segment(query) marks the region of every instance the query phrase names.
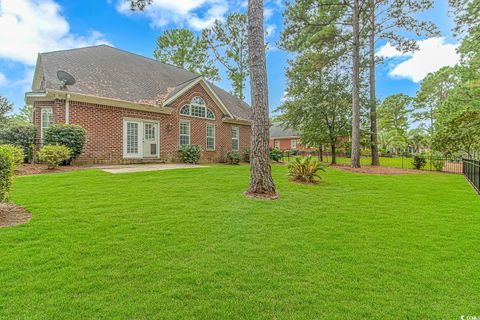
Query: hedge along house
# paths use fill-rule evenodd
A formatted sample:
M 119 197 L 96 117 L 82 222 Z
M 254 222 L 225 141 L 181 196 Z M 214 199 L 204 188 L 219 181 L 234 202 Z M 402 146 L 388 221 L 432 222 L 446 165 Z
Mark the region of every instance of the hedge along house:
M 92 163 L 126 163 L 165 160 L 177 156 L 180 145 L 199 144 L 202 149 L 201 161 L 220 161 L 228 151 L 236 150 L 243 152 L 250 144 L 251 109 L 246 103 L 195 74 L 183 69 L 105 45 L 38 54 L 31 92 L 26 93 L 26 102 L 34 106 L 34 123 L 38 130 L 38 145 L 42 144 L 44 130 L 54 124 L 77 124 L 86 129 L 87 141 L 83 152 L 77 161 Z M 74 78 L 65 80 L 65 72 Z

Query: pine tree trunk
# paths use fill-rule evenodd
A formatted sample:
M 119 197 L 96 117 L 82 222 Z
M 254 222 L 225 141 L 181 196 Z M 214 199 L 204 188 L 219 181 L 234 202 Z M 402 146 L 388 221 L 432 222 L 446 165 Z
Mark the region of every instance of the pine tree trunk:
M 352 26 L 353 24 L 352 33 L 353 48 L 352 57 L 352 143 L 351 166 L 353 168 L 360 168 L 360 56 L 360 43 L 359 10 L 360 12 L 359 4 L 359 0 L 354 0 Z
M 277 196 L 271 172 L 269 150 L 269 119 L 268 96 L 268 88 L 266 68 L 266 60 L 264 36 L 264 7 L 263 0 L 249 0 L 248 7 L 248 34 L 250 73 L 251 91 L 253 121 L 251 132 L 251 157 L 250 162 L 251 166 L 249 187 L 247 192 L 247 196 L 267 198 L 272 198 Z
M 378 147 L 377 128 L 377 118 L 376 93 L 375 82 L 376 84 L 375 75 L 376 66 L 375 63 L 375 0 L 370 0 L 370 13 L 371 31 L 369 36 L 370 66 L 369 76 L 370 84 L 370 113 L 371 157 L 371 165 L 376 166 L 380 166 L 379 159 Z

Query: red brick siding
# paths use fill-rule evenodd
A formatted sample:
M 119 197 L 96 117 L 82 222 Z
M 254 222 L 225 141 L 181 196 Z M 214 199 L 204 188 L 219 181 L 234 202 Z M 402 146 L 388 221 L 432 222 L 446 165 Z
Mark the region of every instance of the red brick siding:
M 291 144 L 293 139 L 291 138 L 271 138 L 269 144 L 271 148 L 275 147 L 275 141 L 279 141 L 280 143 L 280 149 L 283 150 L 288 150 L 292 149 Z M 306 149 L 299 143 L 299 139 L 297 138 L 294 140 L 298 140 L 296 149 L 300 150 L 301 149 Z
M 160 159 L 166 159 L 176 157 L 179 143 L 179 119 L 189 120 L 191 124 L 191 133 L 190 140 L 191 144 L 199 144 L 205 151 L 206 147 L 206 123 L 216 124 L 216 150 L 202 152 L 201 161 L 220 161 L 231 148 L 231 133 L 232 127 L 238 127 L 240 131 L 240 152 L 244 151 L 250 144 L 250 126 L 224 123 L 222 120 L 223 114 L 221 110 L 210 97 L 200 84 L 198 84 L 174 102 L 171 106 L 175 111 L 170 115 L 129 109 L 74 101 L 70 101 L 70 123 L 80 125 L 87 130 L 87 142 L 83 153 L 78 160 L 82 162 L 109 163 L 136 162 L 131 159 L 123 159 L 123 119 L 128 118 L 156 121 L 160 122 Z M 204 119 L 179 115 L 179 111 L 182 106 L 190 102 L 193 96 L 200 96 L 206 101 L 207 105 L 215 114 L 215 120 Z M 60 100 L 42 102 L 35 102 L 34 120 L 40 135 L 40 106 L 52 106 L 54 111 L 53 123 L 65 123 L 65 100 Z

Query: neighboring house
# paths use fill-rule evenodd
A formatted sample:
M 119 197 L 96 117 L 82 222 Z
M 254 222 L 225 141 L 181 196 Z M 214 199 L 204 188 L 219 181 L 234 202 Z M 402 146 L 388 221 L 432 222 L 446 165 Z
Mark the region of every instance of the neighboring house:
M 291 149 L 300 150 L 312 150 L 309 148 L 301 145 L 300 138 L 300 133 L 294 130 L 290 129 L 286 129 L 282 127 L 281 123 L 273 123 L 270 127 L 270 139 L 269 144 L 271 148 L 276 148 L 282 150 L 293 150 Z
M 31 92 L 26 93 L 26 101 L 34 106 L 34 124 L 38 129 L 39 145 L 45 129 L 54 124 L 78 124 L 87 130 L 87 141 L 83 153 L 78 160 L 82 162 L 106 163 L 121 163 L 167 159 L 177 156 L 180 145 L 197 144 L 202 147 L 201 161 L 219 161 L 228 151 L 237 150 L 241 152 L 250 145 L 251 109 L 246 103 L 195 74 L 174 66 L 104 45 L 70 50 L 42 53 L 38 57 Z M 64 71 L 73 76 L 76 83 L 64 86 L 57 75 L 57 71 Z

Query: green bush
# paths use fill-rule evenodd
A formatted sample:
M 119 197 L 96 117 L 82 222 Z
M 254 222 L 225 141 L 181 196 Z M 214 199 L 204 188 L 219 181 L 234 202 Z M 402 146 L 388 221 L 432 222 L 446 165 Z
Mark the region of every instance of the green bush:
M 246 162 L 250 162 L 250 158 L 251 150 L 249 146 L 247 149 L 246 147 L 243 153 L 243 161 Z
M 1 130 L 0 131 L 0 144 L 11 144 L 22 148 L 25 156 L 25 161 L 30 162 L 33 160 L 34 145 L 36 144 L 37 130 L 33 125 L 14 125 Z
M 71 151 L 71 156 L 64 162 L 70 163 L 72 159 L 76 159 L 82 152 L 86 141 L 86 131 L 79 125 L 58 124 L 52 126 L 45 130 L 44 139 L 43 143 L 46 145 L 62 145 L 68 147 Z
M 10 144 L 3 144 L 5 145 L 0 145 L 0 149 L 5 150 L 10 153 L 15 164 L 16 165 L 24 163 L 25 158 L 24 154 L 24 150 L 21 147 Z
M 413 159 L 413 160 L 412 164 L 415 169 L 420 170 L 426 166 L 427 162 L 424 156 L 422 155 L 415 155 Z
M 308 183 L 315 183 L 321 179 L 320 171 L 325 171 L 324 166 L 319 162 L 317 158 L 310 156 L 305 157 L 297 157 L 288 164 L 288 175 L 292 180 L 297 181 Z
M 10 152 L 6 149 L 0 149 L 0 202 L 6 202 L 8 199 L 8 195 L 10 191 L 14 172 L 15 165 L 14 160 Z
M 432 165 L 435 169 L 437 171 L 443 171 L 443 169 L 445 165 L 445 161 L 444 157 L 440 154 L 436 153 L 434 153 L 431 160 Z
M 227 153 L 227 162 L 230 164 L 239 164 L 240 160 L 240 153 L 237 151 L 231 151 Z
M 184 146 L 180 146 L 179 153 L 180 158 L 182 162 L 186 163 L 195 164 L 200 160 L 200 157 L 201 149 L 199 145 L 182 145 Z
M 270 159 L 274 161 L 278 162 L 282 159 L 283 155 L 283 152 L 279 149 L 275 148 L 271 148 L 273 149 L 270 149 Z
M 43 162 L 47 162 L 49 169 L 55 169 L 58 165 L 71 158 L 72 150 L 66 146 L 62 145 L 45 145 L 39 150 L 38 155 L 39 160 Z

